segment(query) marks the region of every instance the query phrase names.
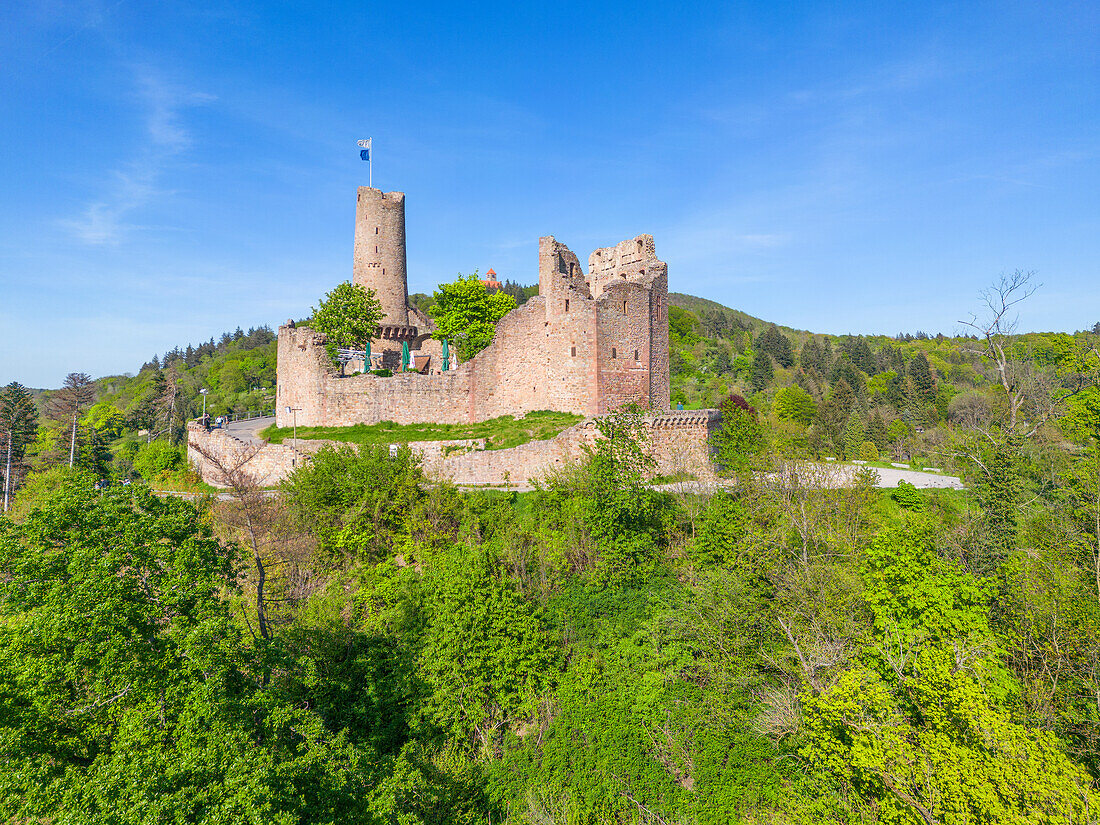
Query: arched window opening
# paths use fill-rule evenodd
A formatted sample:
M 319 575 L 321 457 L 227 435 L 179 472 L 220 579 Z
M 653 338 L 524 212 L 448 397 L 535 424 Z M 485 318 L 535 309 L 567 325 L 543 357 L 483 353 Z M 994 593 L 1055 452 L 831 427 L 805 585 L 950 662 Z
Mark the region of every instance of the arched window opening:
M 616 359 L 617 357 L 617 350 L 613 346 L 611 355 L 612 359 Z
M 571 357 L 575 357 L 576 355 L 576 347 L 572 345 L 571 350 Z
M 639 355 L 639 351 L 637 348 L 634 352 L 634 360 L 636 361 L 640 360 Z
M 569 299 L 565 299 L 564 306 L 564 310 L 567 314 L 569 311 L 569 306 L 570 304 Z

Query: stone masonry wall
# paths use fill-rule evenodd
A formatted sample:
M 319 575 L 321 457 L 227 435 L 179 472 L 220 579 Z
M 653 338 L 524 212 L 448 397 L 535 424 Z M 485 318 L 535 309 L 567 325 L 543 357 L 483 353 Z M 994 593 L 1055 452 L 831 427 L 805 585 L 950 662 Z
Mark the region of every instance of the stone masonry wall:
M 545 409 L 595 416 L 632 402 L 657 410 L 669 408 L 667 285 L 667 266 L 656 258 L 651 236 L 643 236 L 594 253 L 590 261 L 604 261 L 588 279 L 575 255 L 552 237 L 539 239 L 540 294 L 501 319 L 492 345 L 455 370 L 427 375 L 406 373 L 383 379 L 373 375 L 341 376 L 331 365 L 323 349 L 323 337 L 306 328 L 280 327 L 278 344 L 277 424 L 289 427 L 295 418 L 286 408 L 296 408 L 299 426 L 344 426 L 389 420 L 399 423 L 465 423 Z
M 548 440 L 535 441 L 505 450 L 484 450 L 484 440 L 412 442 L 408 446 L 422 458 L 424 470 L 429 477 L 464 485 L 485 485 L 520 484 L 544 477 L 584 458 L 584 445 L 593 443 L 599 435 L 595 420 L 588 419 Z M 687 474 L 705 482 L 716 479 L 709 449 L 709 439 L 720 418 L 718 410 L 674 411 L 647 417 L 648 433 L 647 451 L 656 461 L 655 474 L 661 476 Z M 275 484 L 323 446 L 345 446 L 337 442 L 300 439 L 289 445 L 265 445 L 246 466 L 255 471 L 262 485 Z M 239 461 L 248 445 L 218 430 L 207 432 L 200 427 L 189 430 L 189 458 L 209 484 L 225 486 L 215 468 L 203 460 L 196 447 L 201 444 L 206 450 L 214 450 L 222 461 Z
M 218 487 L 227 486 L 223 469 L 230 472 L 239 469 L 250 474 L 258 486 L 269 486 L 278 483 L 309 458 L 308 454 L 289 446 L 266 443 L 262 445 L 251 444 L 238 439 L 221 429 L 208 430 L 192 422 L 187 429 L 187 454 L 189 462 L 200 474 L 205 482 Z
M 353 282 L 374 290 L 385 314 L 382 325 L 409 325 L 408 311 L 405 218 L 405 194 L 400 192 L 384 193 L 380 190 L 366 187 L 359 187 L 357 194 L 353 266 Z

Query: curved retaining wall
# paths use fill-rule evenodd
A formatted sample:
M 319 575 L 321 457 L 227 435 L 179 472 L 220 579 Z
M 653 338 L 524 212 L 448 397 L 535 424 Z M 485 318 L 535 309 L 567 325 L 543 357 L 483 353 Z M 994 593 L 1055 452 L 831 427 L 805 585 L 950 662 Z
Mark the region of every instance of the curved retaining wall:
M 410 442 L 409 449 L 421 456 L 423 469 L 429 477 L 462 485 L 517 485 L 541 478 L 583 458 L 585 446 L 595 441 L 599 434 L 595 419 L 588 419 L 547 440 L 535 441 L 504 450 L 484 450 L 484 440 Z M 660 476 L 688 474 L 702 481 L 714 481 L 715 475 L 709 447 L 710 435 L 721 419 L 718 410 L 694 411 L 674 411 L 645 417 L 648 430 L 647 450 L 656 462 L 655 474 Z M 277 483 L 312 454 L 327 445 L 340 446 L 340 442 L 298 439 L 283 445 L 266 444 L 258 448 L 217 430 L 207 432 L 197 426 L 188 432 L 188 455 L 207 483 L 225 487 L 224 480 L 210 462 L 203 462 L 199 447 L 208 452 L 213 450 L 220 459 L 239 462 L 250 450 L 253 454 L 243 466 L 265 486 Z

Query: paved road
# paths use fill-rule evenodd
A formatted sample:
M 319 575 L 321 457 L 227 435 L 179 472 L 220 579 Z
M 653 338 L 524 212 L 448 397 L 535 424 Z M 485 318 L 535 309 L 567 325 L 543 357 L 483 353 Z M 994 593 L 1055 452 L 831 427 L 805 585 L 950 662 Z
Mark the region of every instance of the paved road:
M 266 443 L 258 436 L 258 432 L 274 424 L 275 416 L 266 417 L 234 422 L 228 424 L 225 429 L 231 435 L 247 443 Z
M 964 489 L 962 481 L 957 477 L 941 474 L 891 468 L 872 467 L 879 477 L 878 488 L 894 488 L 903 480 L 921 489 L 941 488 Z M 838 487 L 848 485 L 859 468 L 855 465 L 839 464 L 810 464 L 805 474 L 803 482 L 807 487 Z M 721 487 L 732 486 L 731 482 L 721 481 L 715 483 L 687 481 L 654 486 L 659 490 L 684 493 L 695 492 L 712 492 Z
M 921 472 L 894 468 L 877 468 L 873 468 L 879 475 L 879 487 L 896 487 L 903 480 L 919 488 L 938 488 L 965 489 L 962 481 L 957 477 L 941 474 Z

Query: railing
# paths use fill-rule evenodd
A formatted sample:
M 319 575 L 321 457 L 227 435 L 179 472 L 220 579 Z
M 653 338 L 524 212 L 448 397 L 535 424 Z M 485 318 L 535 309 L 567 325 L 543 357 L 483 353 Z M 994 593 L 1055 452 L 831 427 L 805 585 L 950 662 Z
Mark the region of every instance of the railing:
M 274 408 L 263 410 L 249 410 L 244 412 L 230 413 L 218 416 L 208 414 L 207 417 L 212 423 L 220 418 L 225 419 L 226 423 L 233 423 L 275 416 Z M 201 416 L 191 420 L 198 422 L 203 421 Z
M 275 414 L 274 407 L 266 410 L 250 410 L 240 413 L 233 413 L 223 416 L 230 423 L 274 416 Z

